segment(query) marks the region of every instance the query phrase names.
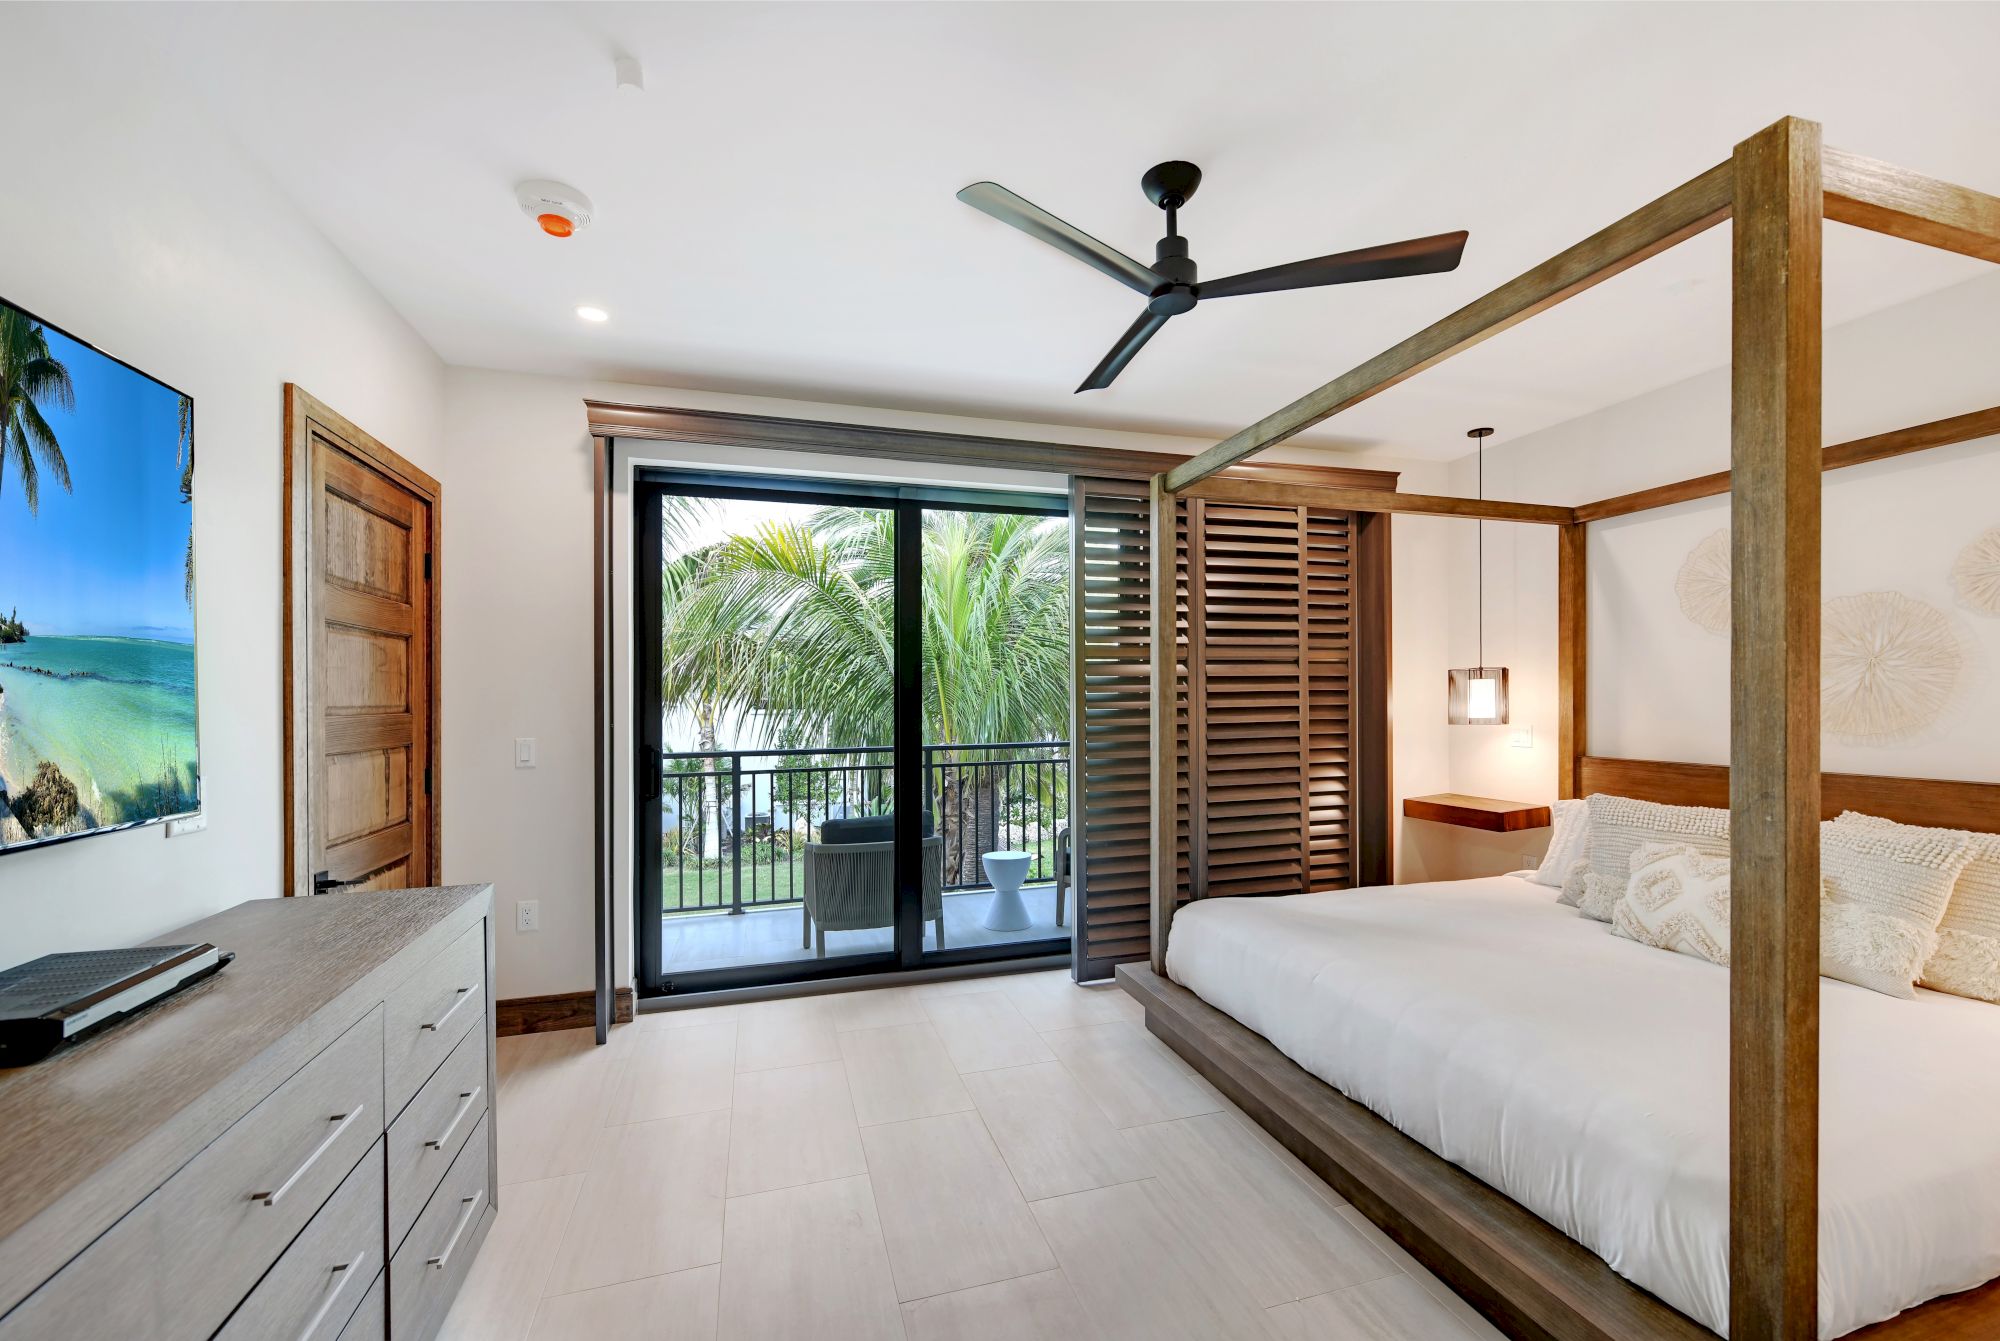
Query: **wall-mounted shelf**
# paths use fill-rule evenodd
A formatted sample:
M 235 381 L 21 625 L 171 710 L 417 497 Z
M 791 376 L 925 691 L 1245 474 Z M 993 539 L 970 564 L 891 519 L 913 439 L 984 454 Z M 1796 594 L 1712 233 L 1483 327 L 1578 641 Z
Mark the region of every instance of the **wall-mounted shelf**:
M 1405 817 L 1493 832 L 1513 832 L 1550 826 L 1551 822 L 1550 806 L 1494 798 L 1450 793 L 1405 798 L 1403 809 Z

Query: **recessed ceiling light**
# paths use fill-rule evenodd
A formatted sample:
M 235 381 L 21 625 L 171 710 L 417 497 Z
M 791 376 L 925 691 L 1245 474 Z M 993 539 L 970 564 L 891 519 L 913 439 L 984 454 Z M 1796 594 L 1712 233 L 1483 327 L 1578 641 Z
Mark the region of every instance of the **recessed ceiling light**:
M 586 321 L 596 323 L 608 321 L 608 312 L 601 308 L 589 305 L 579 305 L 575 310 L 577 316 Z

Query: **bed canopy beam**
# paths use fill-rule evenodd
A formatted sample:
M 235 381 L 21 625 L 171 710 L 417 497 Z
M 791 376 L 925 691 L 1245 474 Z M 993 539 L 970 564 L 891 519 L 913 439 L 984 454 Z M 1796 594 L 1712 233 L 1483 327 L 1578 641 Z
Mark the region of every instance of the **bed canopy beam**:
M 1824 151 L 1824 217 L 1928 246 L 2000 263 L 2000 198 L 1831 147 Z
M 2000 407 L 1993 407 L 1829 446 L 1821 454 L 1821 470 L 1825 472 L 2000 434 Z M 1723 471 L 1577 506 L 1573 511 L 1577 522 L 1593 522 L 1629 515 L 1692 500 L 1728 494 L 1731 490 L 1731 472 Z
M 1722 163 L 1315 390 L 1165 473 L 1165 488 L 1177 493 L 1354 405 L 1633 266 L 1728 217 L 1731 165 Z

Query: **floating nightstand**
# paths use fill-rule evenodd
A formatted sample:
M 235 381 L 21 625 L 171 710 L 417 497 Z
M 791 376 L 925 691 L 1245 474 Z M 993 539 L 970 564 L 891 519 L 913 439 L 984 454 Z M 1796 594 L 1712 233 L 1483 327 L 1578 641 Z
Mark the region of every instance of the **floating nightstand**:
M 1550 806 L 1494 798 L 1450 793 L 1405 798 L 1403 809 L 1405 817 L 1493 832 L 1513 832 L 1550 826 L 1551 822 Z

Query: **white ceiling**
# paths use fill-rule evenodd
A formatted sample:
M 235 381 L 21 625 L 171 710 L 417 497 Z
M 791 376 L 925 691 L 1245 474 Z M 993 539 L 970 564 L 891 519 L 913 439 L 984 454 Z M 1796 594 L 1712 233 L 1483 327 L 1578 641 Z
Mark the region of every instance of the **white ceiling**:
M 2000 5 L 1047 4 L 410 4 L 76 7 L 91 41 L 146 62 L 192 92 L 448 362 L 881 406 L 1219 437 L 1265 414 L 1726 156 L 1732 144 L 1785 113 L 1823 120 L 1828 142 L 1969 184 L 2000 190 Z M 1443 458 L 1462 455 L 1471 423 L 1497 423 L 1502 441 L 1717 366 L 1727 359 L 1727 229 L 1716 230 L 1327 424 L 1309 440 Z M 1129 290 L 953 200 L 964 183 L 992 178 L 1145 261 L 1162 219 L 1137 188 L 1144 167 L 1172 156 L 1198 161 L 1206 180 L 1181 222 L 1207 275 L 1464 226 L 1473 233 L 1462 268 L 1450 275 L 1212 302 L 1171 323 L 1108 392 L 1070 392 L 1139 309 Z M 1828 320 L 1838 322 L 1986 272 L 1982 264 L 1835 227 L 1828 244 Z M 566 244 L 541 238 L 511 199 L 516 181 L 544 175 L 572 182 L 595 198 L 599 223 Z M 648 92 L 616 95 L 611 56 L 622 48 L 644 60 Z M 609 308 L 609 324 L 586 327 L 572 313 L 580 301 Z

